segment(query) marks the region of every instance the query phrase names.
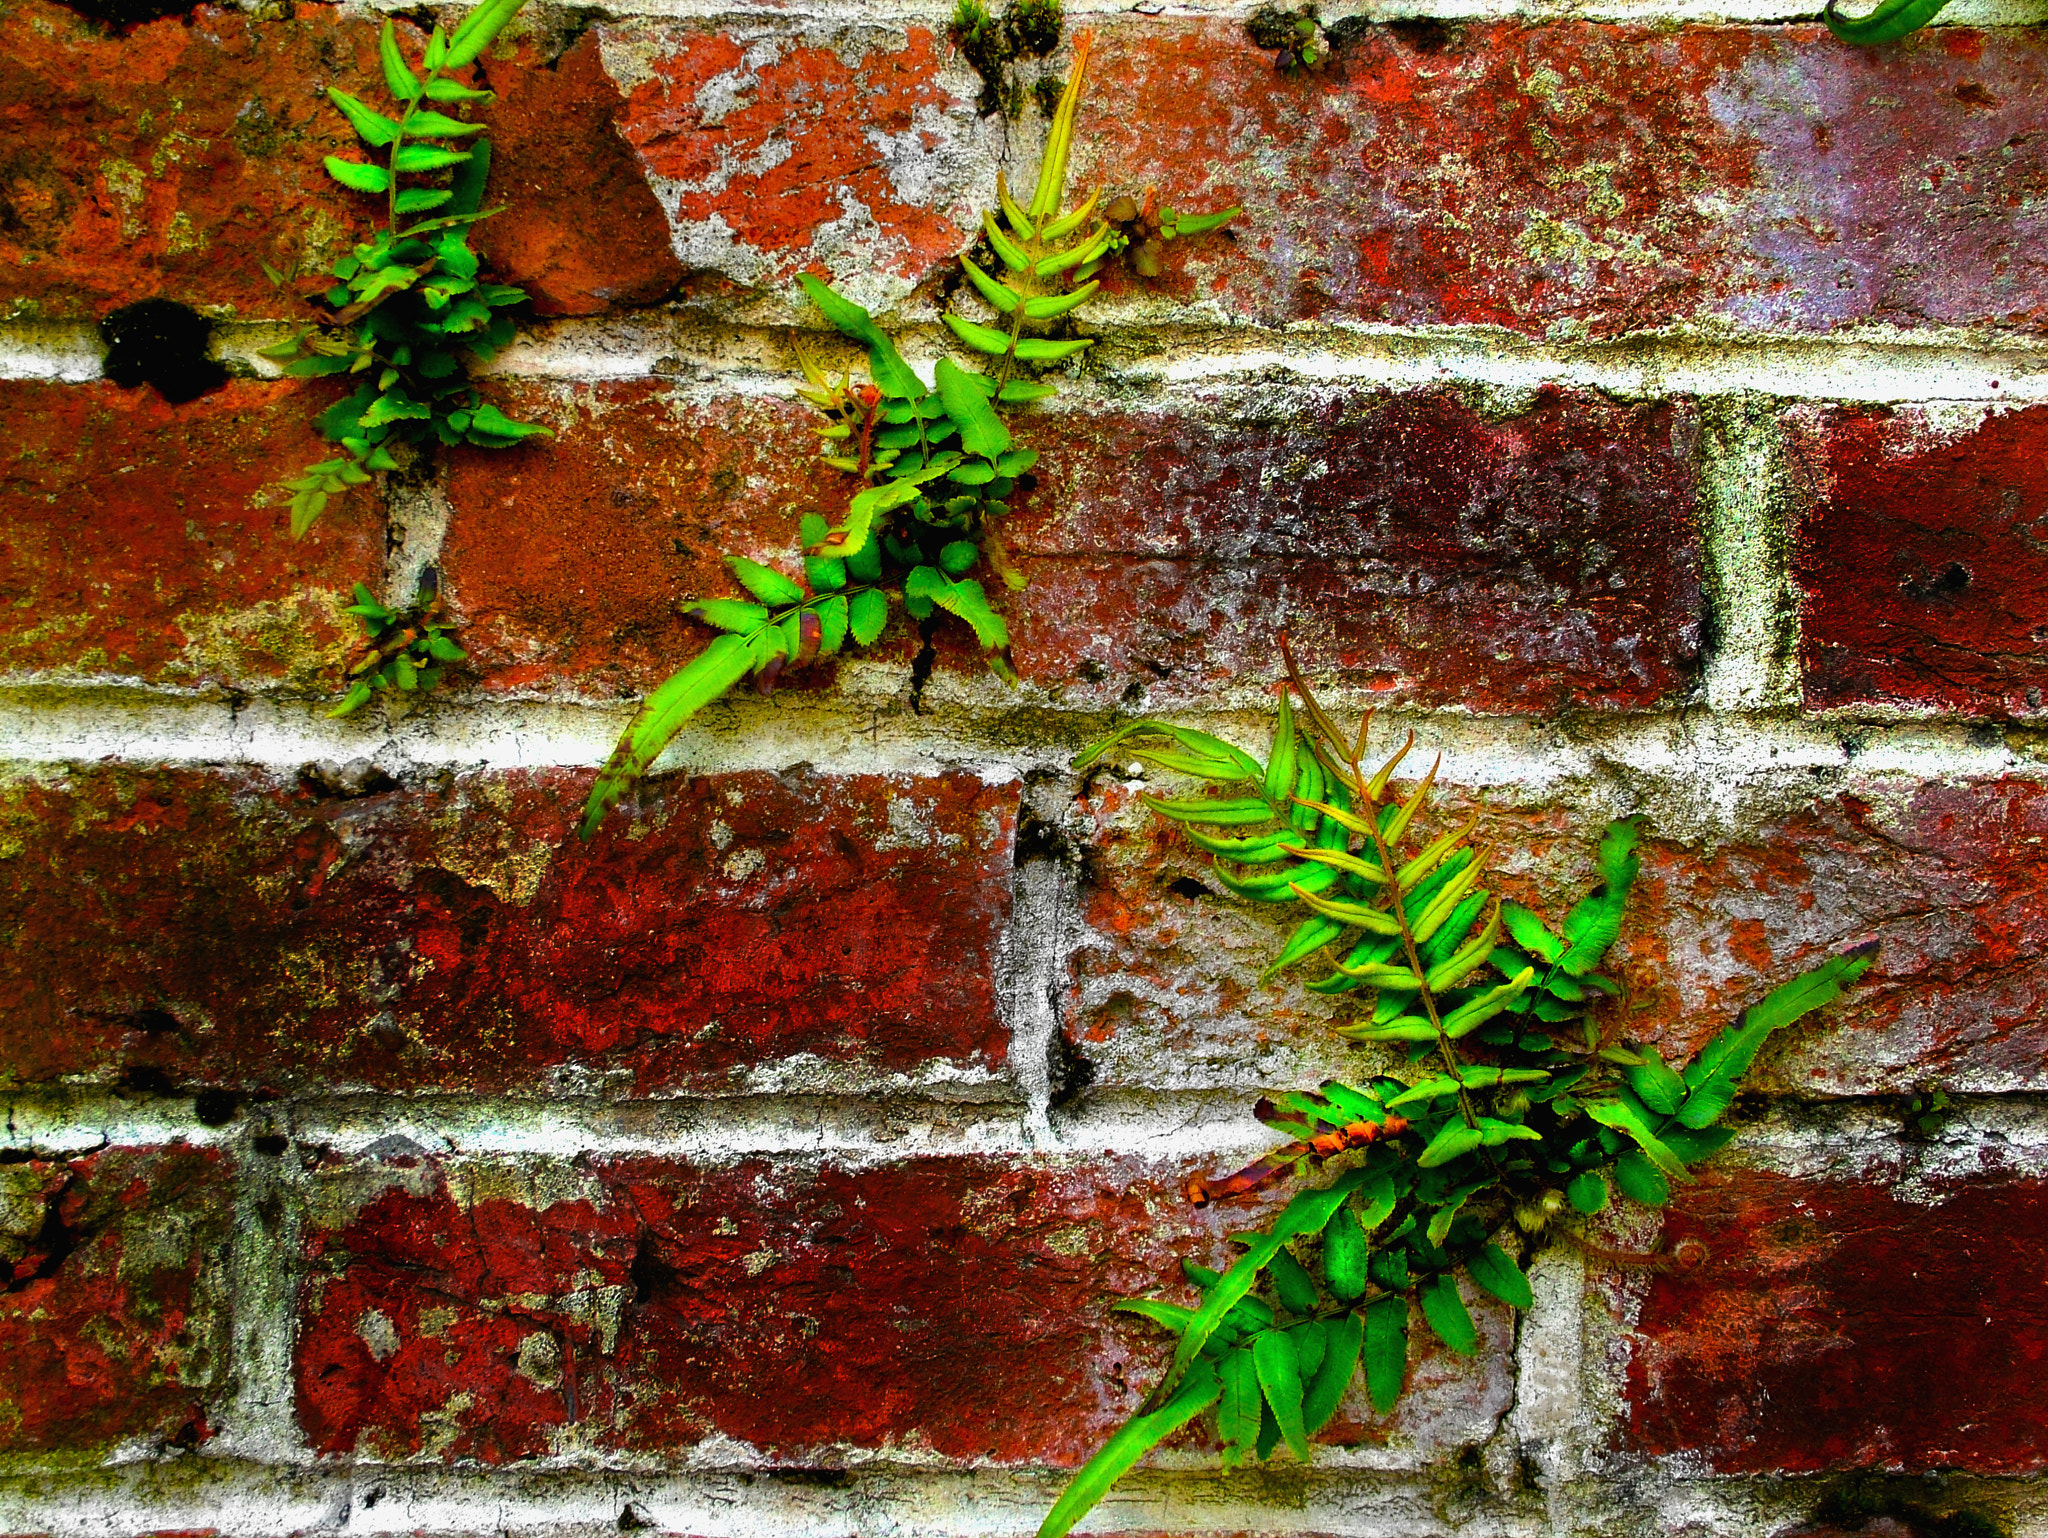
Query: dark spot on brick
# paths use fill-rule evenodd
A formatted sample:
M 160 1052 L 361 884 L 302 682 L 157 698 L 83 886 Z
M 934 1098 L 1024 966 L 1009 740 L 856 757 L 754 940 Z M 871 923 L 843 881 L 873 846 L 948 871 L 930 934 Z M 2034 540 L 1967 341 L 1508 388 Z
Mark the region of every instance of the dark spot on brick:
M 283 1135 L 275 1133 L 264 1133 L 253 1137 L 251 1145 L 255 1151 L 266 1156 L 275 1157 L 283 1155 L 289 1146 L 288 1139 Z
M 63 1200 L 75 1182 L 67 1177 L 45 1195 L 43 1220 L 26 1253 L 15 1265 L 2 1290 L 16 1293 L 35 1281 L 52 1277 L 88 1235 L 68 1226 L 62 1215 Z
M 1050 1103 L 1053 1108 L 1062 1108 L 1076 1101 L 1095 1080 L 1097 1073 L 1095 1066 L 1068 1034 L 1064 1030 L 1054 1032 L 1048 1051 Z
M 180 1026 L 175 1016 L 161 1008 L 145 1008 L 134 1013 L 128 1020 L 130 1028 L 147 1036 L 161 1036 L 178 1030 Z
M 618 1529 L 623 1532 L 627 1532 L 651 1529 L 657 1525 L 635 1502 L 628 1502 L 622 1507 L 617 1522 Z
M 401 788 L 401 782 L 364 757 L 342 764 L 326 761 L 304 764 L 299 771 L 299 784 L 311 794 L 322 798 L 351 799 L 387 793 Z
M 362 1507 L 367 1510 L 374 1507 L 383 1499 L 384 1491 L 382 1487 L 372 1486 L 364 1495 L 362 1499 Z
M 189 15 L 195 8 L 197 0 L 59 0 L 70 10 L 120 32 L 140 24 L 169 17 Z
M 1026 814 L 1020 821 L 1015 838 L 1013 859 L 1016 866 L 1020 868 L 1034 860 L 1064 860 L 1072 854 L 1071 843 L 1055 823 Z
M 644 1306 L 655 1301 L 658 1294 L 672 1282 L 676 1275 L 675 1269 L 662 1260 L 655 1251 L 651 1235 L 643 1234 L 628 1270 L 628 1278 L 634 1289 L 634 1304 Z
M 146 1095 L 171 1096 L 177 1093 L 175 1083 L 161 1067 L 145 1064 L 132 1064 L 124 1069 L 119 1080 L 119 1088 L 130 1093 Z
M 1999 104 L 1998 99 L 1981 83 L 1966 81 L 1957 85 L 1953 91 L 1955 99 L 1967 105 L 1985 107 L 1995 107 Z
M 1393 21 L 1387 24 L 1387 30 L 1406 47 L 1412 51 L 1425 54 L 1433 54 L 1448 50 L 1456 40 L 1456 31 L 1443 21 L 1433 18 L 1413 18 Z
M 1921 582 L 1909 578 L 1901 582 L 1901 590 L 1910 596 L 1925 601 L 1948 599 L 1966 592 L 1971 585 L 1971 572 L 1960 563 L 1951 562 L 1929 581 Z
M 787 1468 L 764 1471 L 763 1477 L 784 1483 L 800 1486 L 839 1489 L 849 1486 L 852 1482 L 852 1475 L 844 1469 L 816 1469 Z
M 1168 889 L 1177 895 L 1190 900 L 1213 895 L 1213 890 L 1197 879 L 1183 876 L 1168 884 Z
M 234 1119 L 238 1105 L 238 1097 L 230 1091 L 214 1088 L 201 1091 L 194 1099 L 194 1115 L 202 1124 L 211 1127 L 224 1126 Z
M 114 310 L 100 322 L 100 333 L 109 348 L 102 367 L 107 378 L 125 389 L 148 383 L 156 388 L 165 401 L 183 405 L 221 387 L 228 380 L 224 366 L 207 356 L 214 324 L 183 304 L 152 298 Z

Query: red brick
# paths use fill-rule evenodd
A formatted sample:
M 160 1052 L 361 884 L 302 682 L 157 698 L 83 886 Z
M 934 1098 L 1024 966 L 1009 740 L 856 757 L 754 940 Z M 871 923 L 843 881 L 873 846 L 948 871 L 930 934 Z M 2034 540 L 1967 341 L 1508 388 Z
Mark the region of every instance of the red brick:
M 1629 1035 L 1657 1044 L 1673 1062 L 1688 1059 L 1771 986 L 1866 938 L 1880 941 L 1877 963 L 1848 998 L 1770 1044 L 1749 1077 L 1760 1092 L 1836 1095 L 1909 1092 L 1923 1083 L 1983 1092 L 2040 1088 L 2048 1055 L 2048 788 L 2028 779 L 1953 784 L 1854 780 L 1723 842 L 1702 845 L 1643 829 L 1642 868 L 1610 967 L 1625 985 Z M 1332 1006 L 1299 986 L 1317 973 L 1300 968 L 1261 988 L 1254 979 L 1303 916 L 1299 908 L 1248 904 L 1221 891 L 1207 860 L 1134 805 L 1136 788 L 1096 779 L 1082 805 L 1095 821 L 1080 898 L 1085 940 L 1074 951 L 1065 1017 L 1072 1044 L 1099 1085 L 1311 1082 L 1322 1073 L 1356 1071 L 1360 1060 L 1329 1030 Z M 1442 797 L 1434 826 L 1480 811 L 1479 838 L 1496 851 L 1493 886 L 1558 921 L 1592 882 L 1591 855 L 1602 821 L 1570 806 L 1519 803 L 1498 793 L 1471 804 L 1455 790 Z
M 34 1160 L 0 1165 L 0 1254 L 7 1276 L 0 1294 L 0 1451 L 86 1453 L 134 1438 L 189 1447 L 210 1437 L 209 1406 L 227 1376 L 227 1250 L 233 1222 L 229 1164 L 217 1153 L 175 1145 L 158 1149 L 115 1147 L 70 1162 Z
M 616 814 L 589 847 L 572 833 L 591 775 L 561 772 L 452 778 L 345 798 L 228 774 L 100 769 L 16 782 L 5 795 L 9 882 L 0 893 L 0 928 L 15 938 L 0 963 L 0 1072 L 10 1084 L 152 1066 L 178 1084 L 533 1090 L 558 1067 L 601 1076 L 617 1089 L 733 1086 L 752 1069 L 800 1054 L 873 1073 L 1000 1068 L 1006 1042 L 991 977 L 1009 896 L 1014 791 L 959 772 L 922 779 L 750 774 L 655 781 L 638 821 Z
M 384 563 L 382 510 L 367 489 L 333 505 L 302 542 L 288 539 L 285 509 L 272 505 L 276 483 L 333 452 L 309 426 L 328 392 L 289 384 L 235 383 L 183 406 L 168 406 L 151 387 L 0 382 L 0 404 L 11 427 L 0 455 L 0 517 L 9 535 L 0 550 L 0 667 L 89 675 L 138 675 L 151 681 L 331 689 L 361 633 L 354 618 L 341 614 L 354 580 L 378 581 Z
M 1803 438 L 1803 459 L 1813 487 L 1812 504 L 1800 524 L 1797 575 L 1803 594 L 1802 664 L 1806 704 L 1819 709 L 1876 706 L 1987 716 L 2024 715 L 2041 710 L 2048 673 L 2048 408 L 1990 415 L 1974 428 L 1954 436 L 1937 432 L 1919 413 L 1860 410 L 1831 413 Z
M 539 1171 L 473 1164 L 372 1170 L 337 1164 L 316 1176 L 329 1217 L 311 1232 L 297 1364 L 299 1418 L 312 1446 L 323 1453 L 507 1460 L 574 1448 L 676 1456 L 713 1435 L 735 1438 L 768 1462 L 799 1462 L 851 1448 L 888 1448 L 964 1461 L 1080 1463 L 1133 1408 L 1166 1358 L 1159 1333 L 1109 1309 L 1117 1297 L 1174 1285 L 1178 1254 L 1226 1261 L 1223 1233 L 1256 1218 L 1197 1214 L 1176 1192 L 1185 1172 L 1125 1159 L 1086 1164 L 969 1157 L 854 1170 L 753 1160 L 714 1170 L 666 1159 L 608 1159 Z M 1501 1359 L 1512 1332 L 1504 1309 L 1478 1310 L 1492 1358 L 1453 1369 L 1430 1357 L 1413 1370 L 1417 1398 L 1397 1425 L 1428 1442 L 1433 1425 L 1475 1420 L 1482 1436 L 1510 1399 Z M 1390 1425 L 1345 1419 L 1330 1441 L 1383 1441 Z
M 354 91 L 379 79 L 373 25 L 338 22 L 331 7 L 307 4 L 284 21 L 259 21 L 242 12 L 205 6 L 115 34 L 48 0 L 24 0 L 0 18 L 0 114 L 8 147 L 0 156 L 0 189 L 12 216 L 0 221 L 0 258 L 9 266 L 11 298 L 50 316 L 99 315 L 121 303 L 157 295 L 195 305 L 226 305 L 257 314 L 292 314 L 296 307 L 274 289 L 260 266 L 321 272 L 376 216 L 370 200 L 338 190 L 321 168 L 324 154 L 355 154 L 355 137 L 321 93 L 330 84 Z
M 2048 1359 L 2048 1328 L 2039 1305 L 2042 1275 L 2048 1271 L 2048 1191 L 2039 1180 L 1984 1177 L 1915 1199 L 1877 1185 L 1811 1180 L 1751 1172 L 1688 1192 L 1665 1223 L 1667 1246 L 1697 1239 L 1711 1257 L 1688 1274 L 1653 1279 L 1638 1319 L 1627 1377 L 1626 1443 L 1653 1454 L 1684 1453 L 1722 1472 L 1796 1472 L 1857 1467 L 2005 1475 L 2037 1472 L 2048 1465 L 2048 1435 L 2031 1412 Z
M 559 57 L 545 62 L 524 47 L 508 59 L 485 59 L 483 73 L 499 100 L 477 116 L 489 124 L 493 156 L 486 204 L 504 211 L 478 227 L 475 245 L 492 269 L 528 290 L 537 316 L 588 315 L 615 307 L 650 304 L 665 297 L 685 273 L 670 244 L 668 221 L 618 128 L 625 101 L 600 64 L 596 34 L 586 33 Z
M 1233 239 L 1171 247 L 1165 291 L 1263 324 L 1336 317 L 1400 324 L 1466 323 L 1608 335 L 1700 318 L 1806 331 L 1853 323 L 2038 325 L 2048 293 L 2036 192 L 2048 165 L 2032 131 L 2046 66 L 2022 32 L 1955 33 L 1849 52 L 1819 27 L 1683 27 L 1505 22 L 1349 27 L 1327 70 L 1280 76 L 1234 18 L 1145 18 L 1103 25 L 1077 138 L 1075 179 L 1134 189 L 1156 183 L 1169 206 L 1246 208 Z M 989 198 L 984 161 L 967 151 L 972 116 L 938 74 L 943 46 L 924 31 L 850 30 L 832 39 L 724 35 L 676 23 L 612 34 L 651 73 L 631 91 L 623 130 L 665 192 L 681 248 L 731 282 L 783 289 L 807 266 L 850 279 L 880 271 L 911 285 L 939 276 Z
M 1020 417 L 1018 440 L 1043 451 L 1038 486 L 999 531 L 1030 586 L 1006 597 L 1018 673 L 1075 701 L 1202 699 L 1233 680 L 1276 674 L 1275 635 L 1291 629 L 1305 664 L 1402 701 L 1498 711 L 1649 707 L 1691 687 L 1701 624 L 1690 413 L 1548 393 L 1525 415 L 1491 422 L 1451 395 L 1345 395 L 1293 421 L 1166 413 Z M 656 683 L 702 645 L 702 628 L 673 614 L 678 597 L 733 591 L 719 559 L 727 551 L 787 562 L 802 511 L 843 507 L 851 479 L 817 466 L 804 408 L 756 400 L 683 403 L 664 385 L 639 383 L 518 394 L 518 409 L 561 422 L 557 443 L 504 456 L 459 456 L 449 487 L 456 510 L 443 564 L 477 665 L 492 688 L 574 683 L 636 691 Z M 980 667 L 964 646 L 943 655 L 961 667 Z
M 1343 393 L 1289 417 L 1070 413 L 1034 424 L 1027 441 L 1045 450 L 1038 493 L 1003 533 L 1033 585 L 1014 601 L 1019 662 L 1041 680 L 1092 679 L 1106 703 L 1141 682 L 1148 702 L 1207 699 L 1234 682 L 1279 676 L 1276 636 L 1290 632 L 1304 667 L 1378 692 L 1388 704 L 1460 705 L 1479 713 L 1649 707 L 1688 689 L 1696 671 L 1701 619 L 1691 416 L 1683 408 L 1618 406 L 1547 389 L 1527 413 L 1492 421 L 1452 394 Z

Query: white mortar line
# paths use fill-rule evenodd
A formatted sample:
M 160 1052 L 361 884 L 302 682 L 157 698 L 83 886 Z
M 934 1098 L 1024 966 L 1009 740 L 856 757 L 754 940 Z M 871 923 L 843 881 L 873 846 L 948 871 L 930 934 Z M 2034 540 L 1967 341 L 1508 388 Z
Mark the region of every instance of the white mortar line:
M 1790 523 L 1796 513 L 1785 437 L 1775 404 L 1759 396 L 1710 399 L 1702 412 L 1700 457 L 1706 590 L 1710 634 L 1703 672 L 1703 690 L 1708 707 L 1721 712 L 1797 707 L 1801 692 L 1798 665 L 1799 609 L 1790 569 Z
M 2029 403 L 2048 400 L 2048 341 L 1968 328 L 1857 327 L 1821 336 L 1751 333 L 1702 325 L 1586 343 L 1549 342 L 1483 326 L 1391 327 L 1340 321 L 1301 323 L 1280 329 L 1219 323 L 1212 311 L 1179 309 L 1140 299 L 1098 312 L 1099 357 L 1052 409 L 1078 409 L 1105 388 L 1122 397 L 1135 386 L 1177 392 L 1247 382 L 1270 388 L 1273 374 L 1300 386 L 1407 389 L 1465 384 L 1522 393 L 1551 383 L 1642 399 L 1751 392 L 1776 398 L 1877 402 Z M 726 324 L 681 310 L 536 324 L 485 373 L 577 384 L 669 377 L 685 395 L 788 394 L 797 371 L 792 342 L 803 335 L 830 352 L 843 345 L 793 304 L 777 298 L 755 306 L 786 325 Z M 0 323 L 0 378 L 82 380 L 97 377 L 100 348 L 87 325 Z M 277 377 L 276 365 L 255 352 L 286 333 L 279 323 L 224 325 L 219 352 L 237 366 L 261 377 Z M 928 316 L 911 315 L 898 330 L 906 355 L 928 376 L 947 339 Z

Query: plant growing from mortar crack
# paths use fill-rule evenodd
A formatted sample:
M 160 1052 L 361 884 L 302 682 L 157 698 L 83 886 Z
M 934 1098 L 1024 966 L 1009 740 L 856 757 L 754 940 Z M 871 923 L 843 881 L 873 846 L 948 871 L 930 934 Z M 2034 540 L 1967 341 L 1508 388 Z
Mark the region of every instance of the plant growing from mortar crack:
M 323 299 L 333 312 L 328 322 L 265 351 L 291 377 L 352 376 L 357 389 L 316 418 L 318 430 L 345 454 L 307 467 L 288 482 L 291 537 L 302 536 L 332 499 L 438 444 L 506 448 L 551 430 L 509 418 L 484 399 L 469 376 L 467 359 L 489 362 L 516 334 L 510 311 L 527 297 L 522 289 L 483 280 L 469 227 L 497 211 L 480 208 L 490 160 L 482 125 L 452 114 L 492 100 L 492 93 L 465 85 L 450 74 L 473 63 L 520 10 L 525 0 L 485 0 L 448 36 L 436 25 L 415 73 L 387 20 L 378 39 L 383 78 L 397 116 L 386 115 L 339 88 L 326 93 L 375 156 L 371 163 L 326 156 L 325 169 L 343 188 L 383 198 L 386 225 L 339 260 Z M 367 701 L 376 687 L 430 687 L 437 663 L 463 655 L 442 636 L 439 649 L 409 668 L 404 650 L 382 661 L 368 674 L 351 670 L 349 691 L 334 715 L 345 715 Z M 399 617 L 358 590 L 357 613 L 377 647 L 379 629 Z
M 1620 930 L 1638 865 L 1636 820 L 1611 822 L 1596 850 L 1600 882 L 1553 930 L 1536 914 L 1481 887 L 1487 852 L 1471 845 L 1478 818 L 1436 833 L 1417 831 L 1437 770 L 1399 797 L 1391 779 L 1414 739 L 1375 769 L 1365 765 L 1366 722 L 1348 738 L 1312 696 L 1282 643 L 1291 695 L 1283 688 L 1271 750 L 1265 763 L 1211 735 L 1151 719 L 1128 724 L 1079 755 L 1084 769 L 1115 750 L 1223 789 L 1222 794 L 1142 799 L 1213 858 L 1220 883 L 1243 898 L 1309 910 L 1262 976 L 1316 961 L 1315 993 L 1370 996 L 1372 1007 L 1339 1034 L 1407 1049 L 1410 1071 L 1265 1097 L 1255 1114 L 1290 1140 L 1236 1174 L 1190 1181 L 1188 1198 L 1205 1205 L 1333 1167 L 1337 1178 L 1297 1194 L 1262 1232 L 1233 1235 L 1245 1252 L 1222 1274 L 1183 1260 L 1196 1303 L 1140 1297 L 1119 1303 L 1177 1337 L 1170 1364 L 1137 1413 L 1076 1475 L 1045 1520 L 1039 1538 L 1061 1538 L 1152 1446 L 1195 1419 L 1212 1414 L 1226 1467 L 1269 1457 L 1283 1444 L 1300 1461 L 1361 1370 L 1373 1409 L 1389 1413 L 1404 1390 L 1413 1304 L 1428 1331 L 1453 1353 L 1474 1354 L 1479 1340 L 1457 1277 L 1519 1310 L 1533 1306 L 1524 1255 L 1553 1235 L 1618 1260 L 1575 1232 L 1577 1220 L 1606 1210 L 1615 1193 L 1653 1207 L 1734 1134 L 1717 1125 L 1767 1036 L 1835 998 L 1871 965 L 1875 943 L 1859 946 L 1772 990 L 1681 1069 L 1625 1038 L 1608 1005 L 1620 986 L 1597 969 Z
M 988 361 L 981 372 L 941 358 L 928 389 L 868 311 L 809 274 L 798 281 L 829 322 L 866 348 L 870 382 L 832 381 L 805 360 L 802 396 L 824 413 L 824 462 L 851 477 L 855 488 L 837 520 L 813 511 L 800 520 L 801 576 L 736 555 L 725 559 L 746 597 L 705 598 L 678 605 L 679 611 L 720 631 L 699 655 L 647 697 L 592 786 L 580 827 L 585 839 L 694 714 L 747 679 L 768 694 L 787 670 L 878 640 L 888 623 L 892 600 L 922 624 L 945 612 L 969 626 L 994 671 L 1010 679 L 1008 628 L 974 571 L 983 564 L 1013 590 L 1025 584 L 1004 558 L 993 528 L 1038 454 L 1017 445 L 1004 415 L 1055 393 L 1053 385 L 1023 376 L 1020 370 L 1068 361 L 1092 345 L 1091 339 L 1034 334 L 1065 322 L 1096 293 L 1103 264 L 1132 248 L 1130 234 L 1096 211 L 1101 190 L 1064 209 L 1067 169 L 1093 34 L 1078 35 L 1072 74 L 1052 121 L 1035 189 L 1027 207 L 1016 204 L 999 174 L 997 212 L 984 213 L 983 232 L 994 255 L 987 269 L 964 255 L 961 268 L 993 324 L 948 311 L 944 321 L 961 343 Z M 1238 211 L 1173 217 L 1164 232 L 1156 221 L 1145 238 L 1188 236 L 1222 228 Z
M 1928 25 L 1949 4 L 1951 0 L 1883 0 L 1875 9 L 1860 17 L 1850 17 L 1843 14 L 1838 0 L 1828 0 L 1822 18 L 1837 39 L 1853 44 L 1868 45 L 1898 40 Z

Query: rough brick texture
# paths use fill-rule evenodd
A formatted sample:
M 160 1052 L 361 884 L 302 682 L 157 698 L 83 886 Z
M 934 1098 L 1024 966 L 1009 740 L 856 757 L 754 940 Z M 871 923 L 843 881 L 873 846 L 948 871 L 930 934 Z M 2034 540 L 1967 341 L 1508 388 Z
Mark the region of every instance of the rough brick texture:
M 0 1297 L 0 1452 L 83 1453 L 109 1449 L 128 1439 L 187 1450 L 210 1438 L 209 1405 L 227 1379 L 227 1247 L 232 1225 L 231 1166 L 219 1153 L 173 1145 L 165 1148 L 112 1148 L 67 1162 L 36 1159 L 0 1164 L 0 1259 L 7 1267 Z
M 1965 431 L 1943 431 L 1922 412 L 1845 411 L 1824 419 L 1804 440 L 1814 502 L 1801 525 L 1798 570 L 1805 610 L 1802 660 L 1807 704 L 1822 708 L 1886 707 L 1977 716 L 2031 715 L 2041 710 L 2048 681 L 2048 477 L 2042 469 L 2048 440 L 2048 413 L 2038 408 L 1988 416 Z
M 750 1069 L 801 1053 L 867 1073 L 992 1069 L 1004 1056 L 991 975 L 1007 897 L 1014 790 L 964 773 L 913 779 L 757 774 L 651 783 L 641 821 L 616 815 L 588 847 L 572 831 L 591 777 L 586 773 L 486 776 L 379 789 L 376 776 L 336 792 L 317 772 L 293 787 L 237 776 L 104 769 L 19 779 L 6 793 L 9 880 L 0 898 L 12 944 L 0 966 L 5 1078 L 15 1084 L 149 1067 L 178 1085 L 532 1089 L 558 1070 L 574 1083 L 634 1090 L 742 1085 Z
M 1907 1191 L 1750 1173 L 1687 1192 L 1665 1226 L 1670 1243 L 1703 1242 L 1711 1258 L 1683 1276 L 1658 1277 L 1643 1304 L 1629 1370 L 1628 1438 L 1648 1452 L 1689 1452 L 1723 1471 L 1805 1471 L 1853 1466 L 2007 1474 L 2039 1472 L 2048 1461 L 2041 1423 L 2015 1408 L 2030 1402 L 2048 1357 L 2048 1336 L 2038 1307 L 2039 1281 L 2048 1260 L 2048 1200 L 2038 1179 L 1980 1178 Z
M 472 1163 L 443 1166 L 402 1159 L 391 1167 L 332 1162 L 318 1173 L 325 1219 L 311 1235 L 296 1383 L 302 1421 L 317 1451 L 494 1461 L 581 1449 L 671 1457 L 712 1436 L 734 1437 L 777 1464 L 872 1448 L 962 1462 L 1078 1464 L 1133 1406 L 1162 1352 L 1156 1333 L 1106 1307 L 1116 1295 L 1173 1284 L 1173 1257 L 1186 1252 L 1226 1260 L 1219 1234 L 1244 1214 L 1199 1216 L 1176 1190 L 1185 1173 L 1132 1161 L 911 1160 L 867 1171 L 753 1160 L 713 1170 L 665 1159 L 596 1160 L 579 1169 Z M 1413 1368 L 1415 1399 L 1388 1423 L 1357 1402 L 1326 1433 L 1331 1444 L 1454 1440 L 1484 1432 L 1510 1392 L 1496 1361 L 1453 1365 L 1425 1354 Z M 1508 1329 L 1506 1311 L 1474 1304 L 1489 1341 Z
M 170 406 L 151 388 L 7 381 L 0 388 L 10 430 L 0 453 L 0 515 L 8 534 L 0 546 L 0 667 L 23 673 L 134 676 L 178 686 L 207 683 L 330 692 L 361 631 L 343 612 L 353 581 L 376 576 L 382 560 L 383 516 L 368 487 L 333 505 L 302 542 L 290 542 L 274 484 L 334 452 L 307 424 L 327 393 L 289 385 L 234 382 L 187 405 Z

